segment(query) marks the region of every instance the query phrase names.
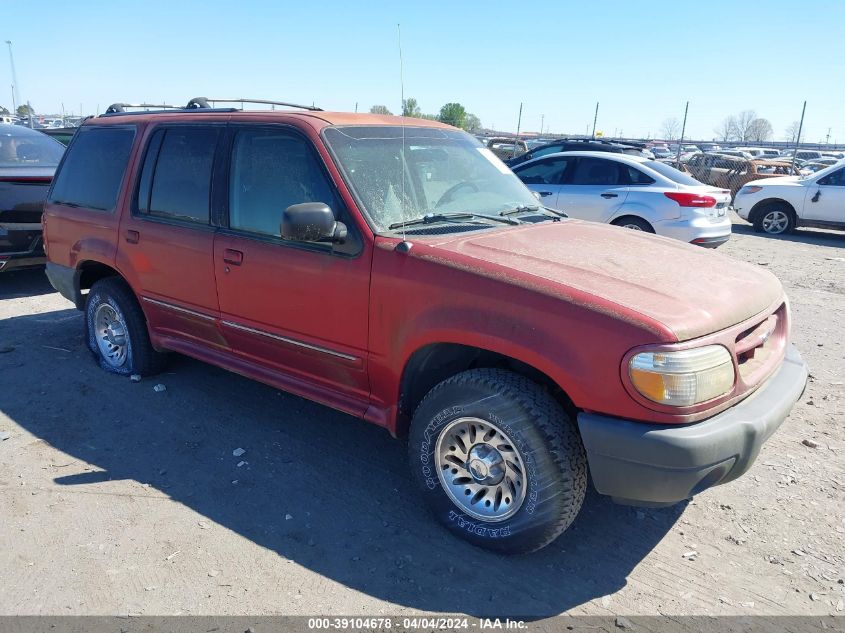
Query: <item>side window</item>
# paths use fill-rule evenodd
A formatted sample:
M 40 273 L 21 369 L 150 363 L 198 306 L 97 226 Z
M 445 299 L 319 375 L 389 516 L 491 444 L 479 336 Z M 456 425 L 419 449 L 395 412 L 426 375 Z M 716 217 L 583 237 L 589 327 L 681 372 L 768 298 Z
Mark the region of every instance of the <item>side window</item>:
M 845 186 L 845 169 L 840 169 L 820 179 L 817 184 L 825 186 Z
M 549 147 L 538 149 L 532 152 L 532 157 L 537 158 L 546 155 L 559 152 L 564 151 L 562 146 L 552 146 Z
M 151 138 L 145 157 L 140 179 L 137 206 L 140 213 L 155 217 L 160 217 L 204 224 L 209 223 L 209 215 L 212 169 L 220 129 L 215 127 L 199 127 L 188 126 L 161 129 L 156 131 Z
M 559 184 L 571 162 L 569 158 L 552 158 L 537 162 L 515 170 L 518 177 L 526 184 Z
M 307 141 L 283 131 L 263 129 L 238 131 L 235 137 L 231 161 L 229 195 L 229 226 L 233 229 L 270 236 L 279 236 L 282 213 L 288 206 L 308 202 L 323 202 L 338 213 L 339 207 L 331 184 L 321 169 L 313 150 Z
M 590 185 L 594 186 L 626 184 L 623 179 L 620 168 L 620 164 L 609 160 L 584 157 L 579 159 L 569 184 L 576 185 Z
M 654 184 L 655 180 L 643 172 L 631 166 L 620 165 L 624 173 L 627 177 L 627 184 L 636 185 L 647 185 Z
M 50 197 L 50 202 L 106 211 L 112 211 L 115 205 L 134 139 L 135 129 L 124 127 L 90 126 L 79 129 L 55 178 Z

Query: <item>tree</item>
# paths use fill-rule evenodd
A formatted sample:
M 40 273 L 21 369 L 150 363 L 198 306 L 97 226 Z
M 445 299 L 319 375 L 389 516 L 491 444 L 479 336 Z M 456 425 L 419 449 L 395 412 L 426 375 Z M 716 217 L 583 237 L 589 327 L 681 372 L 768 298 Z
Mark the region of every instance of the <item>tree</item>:
M 679 139 L 681 128 L 681 124 L 677 118 L 669 118 L 664 120 L 661 126 L 661 135 L 664 140 L 673 141 Z
M 736 125 L 736 140 L 743 141 L 747 141 L 751 140 L 749 136 L 752 123 L 758 118 L 754 110 L 746 110 L 741 112 L 734 118 Z
M 737 126 L 736 117 L 732 116 L 728 116 L 713 130 L 716 134 L 717 140 L 724 142 L 735 140 L 737 132 L 736 133 Z
M 773 134 L 773 129 L 771 124 L 766 118 L 756 118 L 750 122 L 747 131 L 747 141 L 761 142 L 769 140 Z
M 465 108 L 459 103 L 453 103 L 446 103 L 440 110 L 439 119 L 442 122 L 456 127 L 463 128 L 465 124 L 466 114 Z
M 34 109 L 28 104 L 23 104 L 18 106 L 16 110 L 17 115 L 24 118 L 28 117 L 35 114 Z
M 465 117 L 463 128 L 464 129 L 469 132 L 474 132 L 482 127 L 480 118 L 475 115 L 468 112 Z
M 409 117 L 420 118 L 421 116 L 421 111 L 415 98 L 410 97 L 403 101 L 403 105 L 402 112 L 403 116 Z
M 370 113 L 377 114 L 388 115 L 392 115 L 392 113 L 386 106 L 382 105 L 375 105 L 370 108 Z
M 7 115 L 9 114 L 9 110 L 5 107 L 4 106 L 0 106 L 0 115 Z
M 790 143 L 797 143 L 798 139 L 798 135 L 800 128 L 800 121 L 794 121 L 786 128 L 785 135 L 785 139 Z

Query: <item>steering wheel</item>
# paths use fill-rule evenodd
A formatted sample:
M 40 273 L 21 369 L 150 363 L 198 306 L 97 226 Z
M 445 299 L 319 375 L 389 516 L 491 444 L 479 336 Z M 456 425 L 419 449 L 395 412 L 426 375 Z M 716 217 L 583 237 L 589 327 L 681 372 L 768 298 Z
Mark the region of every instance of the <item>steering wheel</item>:
M 449 188 L 440 198 L 435 205 L 436 209 L 447 203 L 452 201 L 456 192 L 463 188 L 468 188 L 475 192 L 480 191 L 479 187 L 473 182 L 469 181 L 463 181 Z

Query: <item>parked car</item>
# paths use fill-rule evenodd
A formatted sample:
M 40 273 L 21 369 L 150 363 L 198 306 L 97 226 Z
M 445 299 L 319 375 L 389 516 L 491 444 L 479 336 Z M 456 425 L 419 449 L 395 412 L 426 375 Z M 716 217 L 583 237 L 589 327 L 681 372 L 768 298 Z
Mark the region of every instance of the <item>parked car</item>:
M 60 142 L 62 145 L 67 146 L 78 128 L 76 127 L 61 127 L 57 128 L 43 128 L 38 131 L 49 136 Z
M 752 158 L 763 159 L 776 159 L 781 155 L 780 150 L 773 148 L 747 147 L 739 147 L 735 150 L 745 152 L 751 155 Z
M 487 139 L 486 145 L 499 159 L 506 160 L 523 154 L 528 150 L 526 142 L 520 139 L 508 137 L 495 137 Z
M 788 149 L 781 152 L 781 156 L 785 158 L 791 158 L 795 155 L 796 160 L 807 161 L 814 161 L 822 158 L 822 154 L 820 151 L 812 150 L 800 150 Z
M 563 211 L 569 216 L 653 233 L 708 247 L 716 247 L 727 241 L 731 234 L 731 222 L 726 212 L 731 198 L 728 191 L 705 185 L 661 162 L 627 155 L 592 152 L 565 152 L 542 157 L 515 167 L 514 172 L 531 190 L 536 192 L 545 205 Z
M 725 156 L 732 156 L 747 159 L 752 159 L 753 155 L 745 151 L 734 149 L 720 149 L 718 153 Z
M 38 132 L 24 127 L 0 124 L 0 271 L 4 271 L 43 264 L 45 260 L 41 235 L 41 214 L 51 180 L 64 150 L 62 145 Z
M 632 504 L 674 503 L 744 474 L 804 389 L 808 370 L 789 340 L 789 311 L 781 283 L 764 269 L 656 236 L 567 218 L 538 206 L 533 195 L 500 160 L 463 131 L 426 119 L 402 127 L 390 117 L 313 110 L 252 112 L 198 108 L 167 113 L 109 114 L 87 120 L 74 138 L 58 170 L 44 213 L 49 277 L 54 287 L 85 313 L 86 342 L 103 369 L 119 375 L 151 375 L 163 368 L 168 350 L 184 353 L 365 419 L 408 439 L 411 470 L 423 498 L 450 531 L 480 546 L 511 553 L 540 549 L 568 527 L 580 511 L 589 476 L 598 492 Z M 599 154 L 655 180 L 666 170 L 632 157 Z M 678 216 L 690 205 L 710 205 L 698 192 L 680 186 L 670 194 Z
M 717 154 L 699 154 L 692 157 L 687 163 L 687 168 L 692 177 L 699 181 L 714 186 L 730 190 L 732 198 L 737 192 L 746 183 L 758 179 L 800 174 L 788 161 L 748 159 Z
M 739 216 L 753 224 L 755 231 L 776 235 L 787 233 L 800 226 L 839 229 L 845 228 L 845 165 L 837 164 L 805 177 L 790 176 L 749 182 L 737 192 L 734 206 Z
M 554 153 L 574 151 L 595 151 L 615 153 L 624 153 L 636 155 L 642 155 L 645 150 L 644 146 L 623 145 L 619 143 L 597 139 L 569 139 L 560 139 L 533 149 L 515 158 L 506 160 L 506 164 L 512 168 L 530 160 Z
M 827 168 L 840 162 L 842 162 L 836 159 L 824 159 L 824 158 L 817 161 L 803 161 L 798 164 L 798 170 L 801 175 L 808 176 Z
M 656 159 L 661 159 L 672 158 L 673 156 L 672 152 L 666 147 L 650 147 L 652 153 Z

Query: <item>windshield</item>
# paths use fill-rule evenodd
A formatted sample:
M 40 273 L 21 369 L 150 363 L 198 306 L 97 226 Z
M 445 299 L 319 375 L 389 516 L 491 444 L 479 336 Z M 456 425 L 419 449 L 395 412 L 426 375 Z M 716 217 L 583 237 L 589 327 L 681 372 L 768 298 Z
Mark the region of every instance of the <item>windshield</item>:
M 537 206 L 537 200 L 519 179 L 494 155 L 471 136 L 460 131 L 436 128 L 404 127 L 404 153 L 403 148 L 403 129 L 399 126 L 351 126 L 328 128 L 324 131 L 324 138 L 336 158 L 347 181 L 377 232 L 387 232 L 391 226 L 429 214 L 466 213 L 493 215 L 521 206 Z
M 678 184 L 694 186 L 699 186 L 703 184 L 685 173 L 680 171 L 669 165 L 658 161 L 647 160 L 642 164 Z
M 56 167 L 64 152 L 64 146 L 58 142 L 42 133 L 21 126 L 0 124 L 0 168 L 19 167 Z

